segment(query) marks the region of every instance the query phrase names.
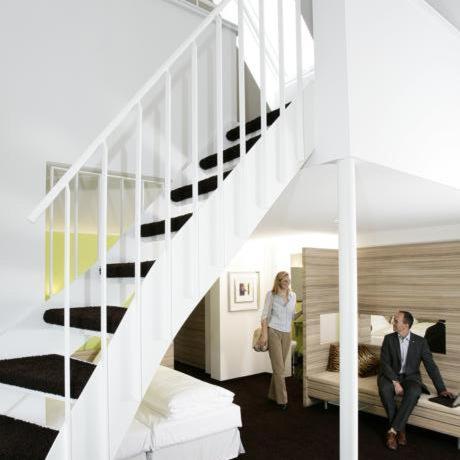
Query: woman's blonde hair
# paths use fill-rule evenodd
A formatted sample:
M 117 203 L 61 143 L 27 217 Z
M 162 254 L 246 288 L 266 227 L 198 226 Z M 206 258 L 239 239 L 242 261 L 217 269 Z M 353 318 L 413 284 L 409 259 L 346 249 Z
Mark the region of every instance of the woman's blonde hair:
M 279 271 L 275 277 L 273 287 L 271 292 L 274 294 L 276 294 L 279 286 L 280 281 L 287 276 L 288 277 L 290 276 L 288 272 L 284 271 Z M 289 295 L 290 288 L 289 290 L 288 288 L 288 292 L 287 294 Z

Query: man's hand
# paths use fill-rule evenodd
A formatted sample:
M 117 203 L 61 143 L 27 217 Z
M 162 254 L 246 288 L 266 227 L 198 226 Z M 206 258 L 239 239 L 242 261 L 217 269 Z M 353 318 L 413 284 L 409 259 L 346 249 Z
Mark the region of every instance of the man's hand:
M 448 391 L 449 390 L 445 390 L 441 392 L 440 391 L 439 395 L 447 398 L 454 399 L 455 397 L 452 392 Z
M 404 392 L 404 390 L 402 386 L 399 381 L 393 381 L 395 392 L 395 394 L 399 396 L 403 396 Z

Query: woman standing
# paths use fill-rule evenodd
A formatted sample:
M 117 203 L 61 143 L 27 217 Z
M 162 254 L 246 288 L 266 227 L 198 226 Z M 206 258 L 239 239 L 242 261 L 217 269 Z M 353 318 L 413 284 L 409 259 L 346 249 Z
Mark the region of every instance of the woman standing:
M 282 410 L 287 410 L 287 394 L 285 382 L 285 363 L 291 344 L 291 331 L 292 321 L 301 316 L 302 312 L 295 314 L 296 300 L 296 296 L 294 292 L 290 290 L 290 278 L 288 272 L 282 271 L 277 274 L 275 278 L 272 290 L 267 293 L 261 319 L 262 333 L 261 337 L 259 341 L 259 346 L 264 347 L 268 344 L 268 349 L 273 371 L 269 391 L 268 398 L 275 401 Z

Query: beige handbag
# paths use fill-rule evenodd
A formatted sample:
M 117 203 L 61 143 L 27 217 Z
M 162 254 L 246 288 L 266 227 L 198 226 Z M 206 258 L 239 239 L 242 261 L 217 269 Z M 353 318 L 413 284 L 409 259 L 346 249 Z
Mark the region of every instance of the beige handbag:
M 266 346 L 261 348 L 258 344 L 258 343 L 262 334 L 262 327 L 259 327 L 254 330 L 252 342 L 252 346 L 255 352 L 264 352 L 268 351 L 268 341 Z M 273 293 L 272 295 L 272 299 L 270 304 L 268 313 L 267 318 L 267 323 L 268 325 L 270 319 L 273 303 Z

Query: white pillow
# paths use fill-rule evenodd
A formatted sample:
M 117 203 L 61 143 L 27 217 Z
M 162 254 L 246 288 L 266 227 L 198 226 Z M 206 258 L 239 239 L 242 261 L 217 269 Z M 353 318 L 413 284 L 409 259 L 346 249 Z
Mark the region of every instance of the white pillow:
M 371 321 L 372 331 L 375 331 L 387 328 L 391 325 L 384 316 L 380 315 L 371 315 Z
M 232 404 L 234 396 L 233 393 L 221 387 L 204 382 L 182 373 L 166 367 L 160 366 L 155 376 L 144 397 L 143 402 L 147 406 L 157 412 L 172 420 L 176 420 L 188 418 L 204 413 L 212 409 L 223 407 Z

